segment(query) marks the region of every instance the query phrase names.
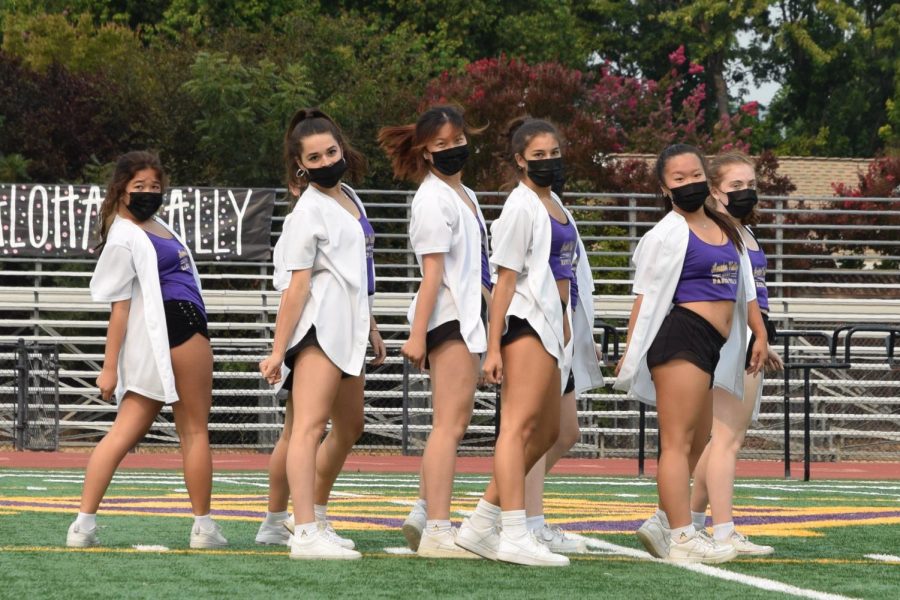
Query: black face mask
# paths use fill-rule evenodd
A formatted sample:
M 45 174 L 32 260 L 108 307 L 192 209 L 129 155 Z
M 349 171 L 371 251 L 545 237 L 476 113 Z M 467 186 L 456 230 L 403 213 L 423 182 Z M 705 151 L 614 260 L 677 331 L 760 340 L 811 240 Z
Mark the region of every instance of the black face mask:
M 551 185 L 551 191 L 557 195 L 561 200 L 567 179 L 564 168 L 558 171 L 556 177 Z
M 340 181 L 347 169 L 347 163 L 343 157 L 331 165 L 324 167 L 307 169 L 308 177 L 309 181 L 318 185 L 324 188 L 334 188 Z
M 461 171 L 469 155 L 469 149 L 467 144 L 431 153 L 432 163 L 439 172 L 447 176 L 451 176 Z
M 560 177 L 564 178 L 564 165 L 561 157 L 547 159 L 535 160 L 527 160 L 527 173 L 532 182 L 541 187 L 551 187 Z
M 692 213 L 696 211 L 702 207 L 710 193 L 708 185 L 706 181 L 702 181 L 689 184 L 670 189 L 672 196 L 672 200 L 673 204 L 685 212 Z
M 130 203 L 126 207 L 140 223 L 149 219 L 158 211 L 163 201 L 163 196 L 162 192 L 129 192 Z
M 725 207 L 729 214 L 736 219 L 742 219 L 751 213 L 754 207 L 758 202 L 758 198 L 756 189 L 746 189 L 727 192 L 728 203 Z

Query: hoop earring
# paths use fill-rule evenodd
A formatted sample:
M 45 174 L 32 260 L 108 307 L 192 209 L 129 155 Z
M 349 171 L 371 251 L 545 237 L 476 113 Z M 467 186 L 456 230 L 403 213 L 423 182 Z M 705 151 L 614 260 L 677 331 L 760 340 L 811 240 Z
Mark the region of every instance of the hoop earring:
M 307 176 L 307 172 L 303 169 L 302 168 L 298 168 L 295 174 L 297 178 L 299 178 Z

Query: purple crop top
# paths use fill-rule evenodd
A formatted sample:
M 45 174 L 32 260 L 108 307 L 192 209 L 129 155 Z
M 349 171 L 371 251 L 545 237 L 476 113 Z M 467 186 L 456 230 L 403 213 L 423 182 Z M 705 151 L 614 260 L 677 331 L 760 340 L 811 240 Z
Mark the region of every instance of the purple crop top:
M 705 242 L 690 231 L 688 244 L 680 277 L 673 298 L 673 304 L 703 301 L 736 301 L 740 259 L 738 252 L 730 241 L 722 245 L 712 245 Z
M 160 284 L 163 302 L 178 300 L 193 302 L 206 317 L 204 303 L 193 274 L 188 252 L 177 238 L 164 238 L 148 231 L 146 232 L 156 251 Z
M 573 282 L 575 278 L 573 267 L 577 243 L 577 233 L 571 219 L 564 224 L 559 222 L 548 214 L 551 224 L 551 242 L 549 258 L 549 264 L 555 280 L 570 280 L 570 295 L 573 288 Z
M 761 310 L 768 311 L 769 309 L 768 293 L 766 284 L 767 258 L 761 246 L 759 250 L 748 250 L 750 261 L 752 266 L 756 289 L 758 305 Z
M 483 287 L 490 292 L 493 288 L 487 250 L 486 235 L 485 225 L 478 219 L 481 236 L 481 280 Z

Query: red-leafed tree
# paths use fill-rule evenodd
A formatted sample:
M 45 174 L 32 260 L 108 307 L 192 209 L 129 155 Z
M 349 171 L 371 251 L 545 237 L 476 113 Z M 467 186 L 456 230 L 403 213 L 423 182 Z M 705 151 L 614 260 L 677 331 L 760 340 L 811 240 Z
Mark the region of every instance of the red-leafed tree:
M 655 190 L 649 167 L 642 161 L 611 160 L 610 154 L 620 153 L 655 153 L 673 142 L 691 143 L 710 153 L 732 148 L 747 149 L 752 123 L 757 119 L 752 110 L 743 110 L 731 117 L 722 119 L 710 132 L 706 127 L 703 105 L 706 91 L 698 76 L 703 68 L 687 61 L 681 48 L 670 56 L 672 70 L 659 81 L 614 75 L 606 64 L 589 72 L 567 68 L 557 63 L 530 64 L 518 59 L 503 57 L 475 61 L 458 73 L 444 73 L 429 84 L 421 108 L 436 103 L 454 102 L 464 107 L 470 123 L 487 126 L 485 132 L 472 142 L 476 152 L 467 171 L 473 184 L 482 189 L 498 189 L 506 177 L 497 160 L 505 155 L 505 126 L 514 117 L 525 114 L 548 119 L 558 125 L 565 140 L 564 152 L 570 189 L 637 192 Z

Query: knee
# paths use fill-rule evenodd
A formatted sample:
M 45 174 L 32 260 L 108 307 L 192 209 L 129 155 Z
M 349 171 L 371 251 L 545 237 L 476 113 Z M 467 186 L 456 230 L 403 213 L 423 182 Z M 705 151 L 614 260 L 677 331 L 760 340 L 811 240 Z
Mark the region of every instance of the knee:
M 333 425 L 332 432 L 335 438 L 343 447 L 350 448 L 360 439 L 364 431 L 364 420 L 361 415 L 360 418 L 352 420 L 352 422 L 343 422 L 338 425 Z
M 462 439 L 467 431 L 468 423 L 466 422 L 442 422 L 440 423 L 436 423 L 432 433 L 454 441 L 458 444 Z
M 730 432 L 728 433 L 718 433 L 713 435 L 710 442 L 713 450 L 713 456 L 727 456 L 736 457 L 743 444 L 745 436 L 741 433 Z
M 289 438 L 291 442 L 301 441 L 305 443 L 313 442 L 317 444 L 320 442 L 325 432 L 326 425 L 326 421 L 305 421 L 295 420 Z
M 564 453 L 571 449 L 581 438 L 581 434 L 580 429 L 576 423 L 575 428 L 569 428 L 561 429 L 560 431 L 555 445 Z

